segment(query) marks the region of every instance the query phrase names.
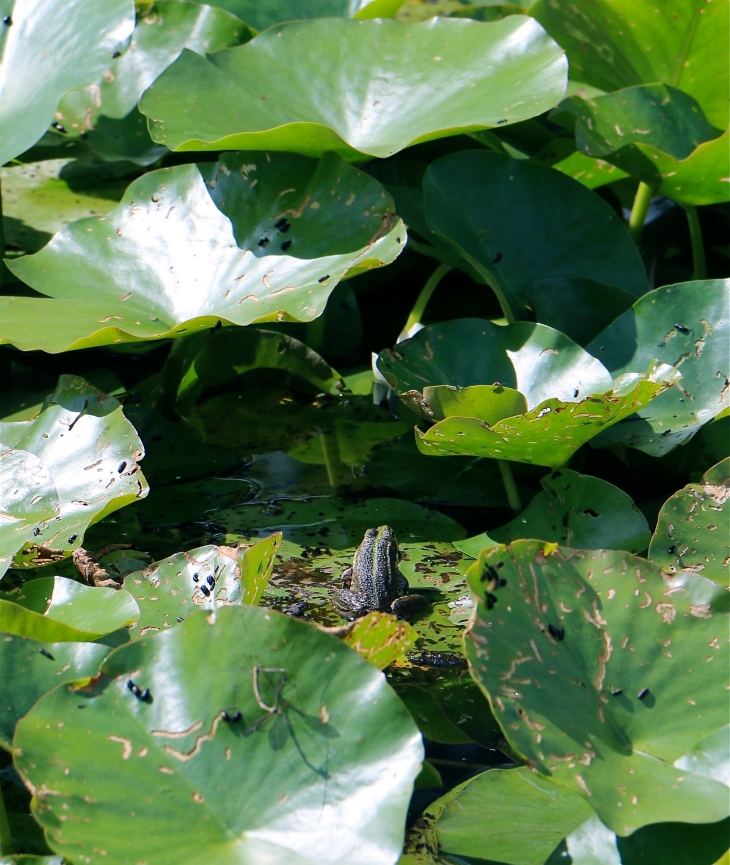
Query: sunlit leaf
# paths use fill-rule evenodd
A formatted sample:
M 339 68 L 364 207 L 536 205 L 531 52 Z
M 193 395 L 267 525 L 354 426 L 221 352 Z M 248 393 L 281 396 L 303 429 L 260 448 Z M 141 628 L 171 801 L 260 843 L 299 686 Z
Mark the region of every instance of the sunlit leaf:
M 581 549 L 624 549 L 631 553 L 643 552 L 649 543 L 650 531 L 646 519 L 626 493 L 606 481 L 564 468 L 541 479 L 543 490 L 532 499 L 522 513 L 504 526 L 462 541 L 454 542 L 458 549 L 476 558 L 483 548 L 500 544 L 507 544 L 519 538 L 533 538 Z
M 387 667 L 416 642 L 417 634 L 413 627 L 407 622 L 397 620 L 394 616 L 376 611 L 355 621 L 348 633 L 344 638 L 344 642 L 368 661 L 380 669 Z
M 730 586 L 730 578 L 727 540 L 730 535 L 730 458 L 726 458 L 723 462 L 706 472 L 702 482 L 688 485 L 668 499 L 662 507 L 649 549 L 649 558 L 660 566 L 670 571 L 685 570 L 692 571 L 726 586 Z
M 20 0 L 3 7 L 3 23 L 0 40 L 0 166 L 4 164 L 30 147 L 40 138 L 54 119 L 54 112 L 61 96 L 70 89 L 82 87 L 95 80 L 107 68 L 114 53 L 123 49 L 134 27 L 134 5 L 132 0 L 70 0 L 64 3 L 62 16 L 54 0 Z
M 401 849 L 407 803 L 424 754 L 419 732 L 380 672 L 339 641 L 307 625 L 268 611 L 246 606 L 219 610 L 214 616 L 201 612 L 165 633 L 143 638 L 113 652 L 102 668 L 104 675 L 97 683 L 79 689 L 63 685 L 40 700 L 18 726 L 14 742 L 18 769 L 37 791 L 33 808 L 54 850 L 74 858 L 90 845 L 106 850 L 105 863 L 121 863 L 142 858 L 159 863 L 261 861 L 283 863 L 351 863 L 355 865 L 391 865 Z M 141 784 L 150 799 L 143 809 L 136 805 Z M 322 811 L 332 816 L 328 831 L 322 832 Z M 54 813 L 57 807 L 72 819 L 59 823 Z M 135 810 L 134 832 L 129 832 L 129 810 Z M 138 689 L 143 698 L 136 697 L 126 683 L 131 680 Z M 364 794 L 369 807 L 357 806 Z
M 550 109 L 563 95 L 567 68 L 563 53 L 533 19 L 515 16 L 491 23 L 436 18 L 415 26 L 387 20 L 365 21 L 321 19 L 274 26 L 243 46 L 205 58 L 185 50 L 142 97 L 140 108 L 149 118 L 153 139 L 175 150 L 285 149 L 315 156 L 331 150 L 351 160 L 369 156 L 386 157 L 416 142 L 528 118 Z
M 670 765 L 702 736 L 727 724 L 725 681 L 728 607 L 726 591 L 709 580 L 686 572 L 671 576 L 650 562 L 616 551 L 578 551 L 523 539 L 507 547 L 484 551 L 468 573 L 468 583 L 480 601 L 464 643 L 473 675 L 486 693 L 508 741 L 533 770 L 584 796 L 605 824 L 622 837 L 647 824 L 674 820 L 689 823 L 711 823 L 728 816 L 726 788 L 714 780 L 675 769 Z
M 635 416 L 604 434 L 597 443 L 621 442 L 655 456 L 661 456 L 689 438 L 704 424 L 728 406 L 727 347 L 730 329 L 730 281 L 717 279 L 661 287 L 645 295 L 594 339 L 586 348 L 616 376 L 643 368 L 652 358 L 676 366 L 682 374 L 682 379 L 649 406 L 639 410 Z
M 0 299 L 0 338 L 24 349 L 39 348 L 53 352 L 96 345 L 182 335 L 223 322 L 239 324 L 270 320 L 311 320 L 319 315 L 334 284 L 351 272 L 385 264 L 397 257 L 405 240 L 405 229 L 392 213 L 389 198 L 378 184 L 329 154 L 320 163 L 292 155 L 279 155 L 271 163 L 264 154 L 249 154 L 257 161 L 247 165 L 247 176 L 254 173 L 257 184 L 245 182 L 239 171 L 236 204 L 229 220 L 215 205 L 196 165 L 184 165 L 147 173 L 129 186 L 121 203 L 107 217 L 77 221 L 58 233 L 42 251 L 9 264 L 17 276 L 50 298 L 5 297 Z M 287 204 L 286 194 L 294 207 L 301 203 L 297 190 L 283 184 L 282 169 L 293 162 L 299 167 L 299 177 L 309 175 L 308 193 L 329 194 L 332 173 L 341 165 L 340 198 L 363 193 L 358 206 L 370 208 L 368 219 L 375 230 L 362 232 L 363 211 L 352 212 L 350 222 L 340 219 L 342 232 L 316 241 L 319 248 L 310 255 L 306 232 L 300 237 L 298 217 Z M 356 222 L 360 245 L 350 246 L 341 239 L 356 234 L 350 227 Z M 223 156 L 221 172 L 229 159 L 238 166 L 240 155 Z M 328 184 L 325 190 L 317 185 L 317 177 Z M 284 254 L 288 243 L 293 244 L 292 255 Z M 355 177 L 354 191 L 347 181 Z

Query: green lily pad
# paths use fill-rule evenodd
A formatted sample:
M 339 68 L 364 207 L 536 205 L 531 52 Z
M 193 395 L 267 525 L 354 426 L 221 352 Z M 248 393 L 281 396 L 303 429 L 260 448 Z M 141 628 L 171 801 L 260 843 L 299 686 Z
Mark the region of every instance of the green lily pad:
M 730 786 L 730 726 L 726 726 L 700 739 L 687 754 L 675 761 L 674 765 L 680 769 L 692 772 L 712 778 Z
M 724 39 L 728 18 L 727 4 L 686 3 L 675 0 L 659 8 L 653 0 L 539 0 L 531 8 L 531 13 L 566 50 L 570 60 L 572 77 L 604 91 L 610 91 L 647 83 L 663 82 L 685 91 L 697 100 L 711 124 L 725 129 L 728 119 L 728 83 L 725 77 L 717 75 L 708 58 L 722 56 L 726 46 Z
M 245 21 L 252 27 L 260 31 L 279 23 L 286 21 L 326 17 L 353 17 L 357 18 L 392 17 L 404 0 L 284 0 L 216 0 L 215 5 L 227 10 Z
M 32 537 L 16 562 L 27 566 L 47 563 L 47 550 L 63 551 L 67 554 L 82 543 L 84 533 L 90 524 L 147 494 L 148 488 L 137 462 L 143 457 L 142 444 L 132 425 L 124 416 L 117 400 L 102 393 L 76 376 L 60 376 L 56 391 L 48 397 L 40 414 L 32 421 L 8 422 L 0 423 L 0 440 L 19 451 L 27 451 L 39 459 L 45 469 L 39 469 L 38 481 L 46 480 L 46 490 L 32 487 L 34 497 L 48 494 L 52 483 L 58 496 L 59 512 L 38 522 L 32 533 Z M 48 500 L 44 498 L 32 505 L 34 510 Z
M 286 384 L 303 384 L 306 389 L 314 393 L 339 393 L 345 388 L 341 376 L 318 354 L 298 340 L 284 334 L 251 327 L 244 329 L 228 329 L 212 331 L 205 344 L 195 357 L 190 369 L 180 386 L 179 398 L 188 401 L 193 397 L 200 398 L 201 393 L 235 389 L 238 378 L 253 369 L 278 369 L 288 374 Z
M 692 97 L 675 88 L 657 84 L 650 84 L 625 89 L 590 100 L 574 97 L 562 103 L 555 112 L 567 111 L 576 116 L 575 132 L 578 149 L 591 157 L 601 157 L 664 194 L 686 204 L 704 204 L 727 200 L 728 194 L 727 181 L 723 180 L 724 160 L 719 159 L 721 131 L 707 121 L 700 107 Z M 701 144 L 706 148 L 688 162 Z M 716 142 L 713 148 L 706 147 L 712 142 Z
M 708 825 L 693 825 L 682 822 L 658 824 L 644 827 L 626 838 L 617 838 L 617 847 L 621 857 L 621 865 L 661 865 L 670 861 L 675 865 L 722 865 L 727 861 L 728 837 L 730 830 L 730 820 L 724 820 Z
M 522 15 L 491 23 L 437 18 L 416 26 L 388 20 L 370 21 L 327 19 L 294 22 L 270 28 L 245 45 L 205 58 L 185 50 L 141 98 L 140 110 L 148 116 L 152 138 L 174 150 L 288 150 L 316 156 L 331 150 L 350 160 L 389 156 L 414 143 L 528 118 L 548 110 L 560 100 L 565 89 L 566 65 L 563 53 L 533 20 Z
M 415 643 L 417 635 L 414 629 L 409 623 L 397 620 L 394 616 L 379 612 L 373 612 L 355 621 L 350 631 L 344 638 L 344 643 L 379 669 L 383 669 L 391 664 Z
M 625 550 L 632 553 L 643 552 L 649 543 L 650 531 L 646 519 L 626 493 L 606 481 L 564 468 L 541 479 L 543 490 L 534 497 L 520 515 L 504 526 L 465 540 L 455 542 L 456 548 L 475 558 L 484 547 L 507 544 L 519 538 L 534 538 L 580 549 L 604 549 Z
M 448 154 L 432 163 L 423 180 L 426 219 L 431 230 L 449 241 L 462 258 L 501 296 L 517 318 L 524 318 L 532 285 L 541 280 L 555 278 L 589 279 L 620 288 L 639 298 L 648 288 L 645 269 L 637 249 L 621 221 L 611 207 L 579 183 L 548 167 L 525 159 L 512 159 L 500 153 L 474 150 Z
M 511 769 L 492 769 L 461 783 L 430 805 L 418 828 L 408 839 L 407 846 L 414 845 L 418 837 L 431 839 L 433 848 L 446 855 L 473 857 L 481 861 L 487 852 L 491 861 L 513 865 L 542 865 L 562 839 L 591 815 L 591 808 L 582 797 L 549 782 L 523 767 Z
M 522 414 L 528 409 L 525 398 L 519 391 L 494 385 L 476 385 L 465 389 L 449 385 L 440 385 L 433 387 L 425 387 L 423 394 L 424 401 L 421 407 L 422 412 L 427 409 L 430 416 L 437 421 L 446 417 L 459 416 L 478 417 L 491 425 L 504 418 Z
M 528 294 L 529 300 L 538 320 L 569 337 L 581 346 L 585 346 L 613 321 L 633 305 L 635 297 L 624 289 L 583 278 L 553 278 L 539 280 L 534 283 Z
M 130 185 L 120 205 L 104 218 L 81 220 L 60 231 L 42 251 L 8 264 L 17 276 L 50 298 L 0 297 L 0 340 L 12 342 L 24 350 L 39 348 L 53 352 L 96 345 L 178 336 L 215 325 L 219 321 L 240 324 L 269 320 L 310 320 L 320 315 L 330 291 L 348 273 L 388 263 L 398 255 L 405 240 L 405 228 L 392 214 L 387 194 L 369 201 L 379 215 L 378 228 L 365 246 L 345 252 L 306 259 L 306 243 L 298 244 L 296 255 L 266 254 L 259 213 L 251 214 L 245 250 L 236 246 L 230 220 L 216 207 L 195 164 L 149 172 Z M 269 228 L 274 228 L 277 210 L 283 220 L 281 174 L 275 170 L 272 183 L 265 182 L 267 162 L 263 159 L 257 170 L 260 187 L 256 193 L 268 208 Z M 238 240 L 243 243 L 240 216 L 236 218 Z M 373 194 L 381 188 L 373 181 L 368 181 Z M 296 223 L 289 222 L 295 229 L 289 237 L 298 238 Z M 361 224 L 362 212 L 350 217 Z M 287 163 L 288 156 L 280 156 L 276 163 Z M 324 161 L 339 163 L 333 155 Z M 313 173 L 318 163 L 309 160 Z
M 221 606 L 258 603 L 271 575 L 273 561 L 281 536 L 274 535 L 261 541 L 247 549 L 225 548 L 209 545 L 174 555 L 165 560 L 153 564 L 141 571 L 128 574 L 123 583 L 124 588 L 135 597 L 141 609 L 135 637 L 169 628 L 199 609 L 214 610 Z
M 650 546 L 648 556 L 653 562 L 671 572 L 682 570 L 692 571 L 726 586 L 730 586 L 730 558 L 728 554 L 727 541 L 730 536 L 730 458 L 727 458 L 706 473 L 701 483 L 689 484 L 670 498 L 662 507 Z
M 139 609 L 130 594 L 116 589 L 91 587 L 64 577 L 56 576 L 29 580 L 16 589 L 3 593 L 3 598 L 29 610 L 96 638 L 127 626 L 139 618 Z
M 45 0 L 31 0 L 7 8 L 9 23 L 4 23 L 2 33 L 2 80 L 15 82 L 13 87 L 4 86 L 0 103 L 0 165 L 3 165 L 33 145 L 44 133 L 53 119 L 58 101 L 66 91 L 83 86 L 97 79 L 108 65 L 112 54 L 122 49 L 134 27 L 134 6 L 132 0 L 70 0 L 63 8 L 63 35 L 60 39 L 58 20 L 49 14 Z
M 55 519 L 60 513 L 59 497 L 50 471 L 38 457 L 26 451 L 0 446 L 0 499 L 3 503 L 0 519 L 0 577 L 6 572 L 15 553 L 34 537 L 36 531 L 40 534 L 42 524 Z
M 447 516 L 414 503 L 397 499 L 375 498 L 356 503 L 350 503 L 332 496 L 319 496 L 300 500 L 287 498 L 242 505 L 234 509 L 217 511 L 214 522 L 223 533 L 227 543 L 234 543 L 280 530 L 285 539 L 304 545 L 324 545 L 331 549 L 343 549 L 359 544 L 366 530 L 374 526 L 386 524 L 393 528 L 400 540 L 454 541 L 464 536 L 464 531 L 459 524 Z
M 727 344 L 730 337 L 730 298 L 727 280 L 706 280 L 661 287 L 639 299 L 632 308 L 613 322 L 587 346 L 588 351 L 603 362 L 614 376 L 642 368 L 654 358 L 674 366 L 682 372 L 682 379 L 649 406 L 638 411 L 636 415 L 602 435 L 595 445 L 620 442 L 654 456 L 666 454 L 693 435 L 701 426 L 719 414 L 727 405 L 728 393 Z
M 27 713 L 38 699 L 60 683 L 95 675 L 110 649 L 104 645 L 87 642 L 40 643 L 26 637 L 3 635 L 0 645 L 0 665 L 3 670 L 3 693 L 0 699 L 0 745 L 7 750 L 11 749 L 12 739 L 17 721 Z
M 27 855 L 23 854 L 16 856 L 9 856 L 0 858 L 0 865 L 66 865 L 64 858 L 59 856 L 45 856 Z
M 201 611 L 167 632 L 138 640 L 111 653 L 99 682 L 80 689 L 63 685 L 44 697 L 18 725 L 14 742 L 17 769 L 36 790 L 34 812 L 55 851 L 76 858 L 81 850 L 105 849 L 104 863 L 148 860 L 160 863 L 262 861 L 390 865 L 399 855 L 408 800 L 424 754 L 419 732 L 379 671 L 337 640 L 303 623 L 255 607 L 232 607 L 208 614 Z M 151 695 L 140 700 L 126 687 L 129 678 Z M 140 782 L 152 801 L 137 807 Z M 54 811 L 62 806 L 71 820 L 59 823 Z M 134 832 L 129 832 L 129 810 L 135 810 Z M 322 814 L 329 815 L 327 832 L 322 830 Z M 368 808 L 355 806 L 365 794 Z
M 94 127 L 99 115 L 119 119 L 123 118 L 134 109 L 143 93 L 180 54 L 184 48 L 203 55 L 236 45 L 251 38 L 253 34 L 239 18 L 215 6 L 171 0 L 161 0 L 140 9 L 128 49 L 118 58 L 109 60 L 96 81 L 90 82 L 85 88 L 73 90 L 65 94 L 58 106 L 56 117 L 71 134 L 80 134 Z
M 547 399 L 525 414 L 500 421 L 491 427 L 477 418 L 450 417 L 436 424 L 424 433 L 416 428 L 416 442 L 422 453 L 433 455 L 471 455 L 547 466 L 553 469 L 561 468 L 579 448 L 607 428 L 632 415 L 668 388 L 679 377 L 676 370 L 664 364 L 650 366 L 645 377 L 628 376 L 626 381 L 617 380 L 613 391 L 583 398 L 580 402 L 565 402 L 558 399 Z
M 604 160 L 591 158 L 577 151 L 574 141 L 562 138 L 556 138 L 547 144 L 533 157 L 534 161 L 547 165 L 576 180 L 589 189 L 594 189 L 624 178 L 628 175 L 617 167 Z
M 605 367 L 569 338 L 544 325 L 521 321 L 503 327 L 481 319 L 455 319 L 424 328 L 413 337 L 393 349 L 380 352 L 377 366 L 389 383 L 399 394 L 440 385 L 467 388 L 477 385 L 497 385 L 519 391 L 525 398 L 529 410 L 547 399 L 557 398 L 563 401 L 577 401 L 588 394 L 601 393 L 611 388 L 611 377 Z M 514 395 L 507 391 L 493 395 L 499 402 L 495 407 L 498 413 L 503 401 L 507 411 L 517 406 Z
M 672 576 L 648 561 L 617 551 L 581 551 L 525 540 L 484 552 L 468 573 L 468 583 L 480 601 L 464 642 L 473 675 L 483 689 L 510 745 L 539 773 L 585 797 L 604 823 L 621 837 L 646 824 L 675 820 L 690 823 L 711 823 L 728 816 L 726 788 L 711 779 L 677 770 L 670 763 L 685 753 L 699 738 L 727 724 L 725 687 L 727 612 L 727 593 L 713 582 L 686 572 Z

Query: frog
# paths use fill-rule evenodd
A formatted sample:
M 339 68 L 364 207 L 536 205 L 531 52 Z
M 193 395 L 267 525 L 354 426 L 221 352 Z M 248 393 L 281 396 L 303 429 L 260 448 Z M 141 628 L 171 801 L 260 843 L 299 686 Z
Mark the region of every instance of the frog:
M 374 611 L 391 612 L 402 618 L 421 608 L 426 600 L 420 595 L 408 595 L 409 583 L 398 568 L 401 556 L 394 530 L 386 525 L 366 530 L 363 540 L 355 552 L 352 565 L 342 573 L 342 589 L 333 591 L 332 605 L 345 619 L 354 620 Z

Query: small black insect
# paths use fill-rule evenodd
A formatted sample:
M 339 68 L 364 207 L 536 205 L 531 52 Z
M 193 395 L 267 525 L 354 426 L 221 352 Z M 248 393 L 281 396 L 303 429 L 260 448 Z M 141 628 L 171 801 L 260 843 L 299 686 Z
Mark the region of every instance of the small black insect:
M 611 693 L 614 696 L 618 696 L 622 694 L 623 692 L 621 688 L 619 688 L 612 690 Z
M 177 621 L 179 622 L 183 622 L 184 620 L 184 618 L 182 617 L 177 617 Z
M 576 388 L 574 391 L 573 397 L 576 398 L 578 397 L 579 393 L 579 388 Z
M 502 259 L 503 256 L 501 252 L 498 252 L 493 260 L 494 265 L 495 264 L 499 263 Z
M 488 580 L 490 581 L 494 580 L 495 582 L 498 578 L 496 570 L 493 566 L 487 564 L 481 578 L 483 582 Z
M 323 283 L 327 281 L 330 277 L 329 275 L 326 275 L 318 279 L 318 283 L 322 284 Z
M 284 227 L 288 225 L 288 221 L 287 217 L 281 217 L 274 225 L 275 228 L 281 231 Z
M 194 573 L 192 576 L 193 581 L 197 583 L 199 581 L 199 577 L 198 573 Z
M 67 130 L 59 123 L 55 121 L 53 121 L 50 125 L 58 131 L 64 134 L 67 134 Z
M 569 514 L 565 513 L 562 519 L 562 523 L 563 527 L 567 527 L 568 526 L 569 518 Z
M 280 247 L 282 251 L 286 251 L 290 247 L 292 243 L 292 239 L 290 239 L 283 242 Z
M 205 597 L 209 597 L 211 593 L 209 588 L 205 585 L 203 584 L 199 587 L 201 592 Z
M 284 223 L 280 226 L 276 226 L 280 232 L 281 233 L 286 233 L 291 227 L 291 226 L 288 222 L 284 221 Z
M 41 532 L 40 528 L 35 528 L 33 532 L 33 535 L 37 537 Z
M 639 700 L 643 700 L 649 693 L 649 689 L 647 688 L 642 688 L 638 694 L 638 696 L 637 694 Z
M 497 121 L 498 124 L 502 124 L 508 122 L 508 120 L 506 119 L 501 119 Z
M 225 721 L 231 723 L 236 723 L 242 720 L 242 713 L 239 711 L 234 712 L 233 714 L 229 714 L 226 710 L 220 712 L 220 717 Z
M 150 696 L 149 689 L 146 688 L 143 690 L 135 683 L 131 679 L 127 681 L 127 687 L 139 700 L 144 701 L 148 700 Z
M 13 24 L 12 17 L 10 16 L 5 16 L 3 19 L 3 23 L 7 26 L 11 26 Z
M 127 465 L 126 461 L 122 461 L 124 462 L 121 462 L 116 471 L 120 474 L 124 471 Z
M 215 580 L 212 575 L 208 575 L 207 577 L 207 581 L 208 585 L 212 588 L 215 584 Z
M 681 333 L 686 334 L 690 333 L 690 329 L 683 325 L 679 324 L 674 324 L 674 328 Z
M 668 549 L 668 554 L 673 555 L 674 555 L 676 551 L 676 547 L 675 545 L 671 545 Z
M 55 660 L 54 656 L 47 650 L 44 648 L 40 648 L 39 651 L 42 655 L 51 660 Z
M 262 237 L 258 242 L 258 246 L 261 247 L 265 247 L 267 246 L 269 242 L 269 238 L 267 237 Z
M 552 624 L 548 624 L 548 631 L 556 640 L 561 641 L 565 638 L 565 629 L 561 626 L 556 626 Z
M 501 569 L 504 565 L 504 563 L 505 562 L 501 561 L 495 564 L 497 565 L 495 566 L 497 569 Z
M 507 585 L 507 581 L 505 578 L 501 578 L 499 581 L 500 588 L 501 587 L 503 587 Z
M 112 59 L 116 59 L 120 57 L 121 56 L 121 52 L 119 51 L 115 51 L 112 55 Z
M 68 538 L 68 542 L 69 544 L 73 544 L 77 539 L 78 535 L 77 534 L 73 534 Z
M 213 330 L 217 330 L 221 328 L 222 328 L 222 321 L 220 320 L 218 320 L 213 328 Z
M 490 611 L 498 601 L 498 597 L 491 593 L 487 593 L 486 597 L 487 607 Z

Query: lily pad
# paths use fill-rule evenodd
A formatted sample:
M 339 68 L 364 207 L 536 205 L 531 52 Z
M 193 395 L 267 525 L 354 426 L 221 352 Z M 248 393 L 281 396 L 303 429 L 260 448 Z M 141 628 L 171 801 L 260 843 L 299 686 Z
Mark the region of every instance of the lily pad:
M 379 669 L 383 669 L 391 664 L 416 642 L 417 635 L 414 629 L 409 623 L 397 620 L 394 616 L 379 612 L 371 612 L 366 616 L 355 621 L 350 631 L 344 638 L 344 643 Z
M 148 116 L 152 138 L 174 150 L 288 150 L 315 156 L 331 150 L 352 161 L 368 156 L 386 157 L 418 142 L 529 118 L 548 110 L 560 100 L 565 89 L 566 63 L 563 53 L 535 21 L 521 15 L 491 23 L 437 18 L 412 26 L 390 20 L 356 21 L 333 18 L 294 22 L 270 28 L 245 45 L 204 58 L 185 50 L 141 98 L 140 110 Z
M 90 524 L 147 494 L 148 487 L 137 463 L 144 454 L 141 442 L 130 422 L 125 418 L 118 400 L 101 393 L 76 376 L 60 376 L 56 391 L 48 397 L 40 414 L 32 421 L 8 422 L 0 423 L 0 440 L 19 451 L 29 452 L 40 460 L 38 480 L 46 479 L 46 488 L 39 491 L 33 486 L 33 496 L 49 495 L 51 482 L 58 496 L 59 511 L 38 522 L 20 560 L 24 566 L 47 563 L 47 550 L 65 551 L 66 555 L 82 543 L 84 533 Z M 46 499 L 41 499 L 32 507 L 41 506 Z M 24 545 L 22 540 L 16 551 Z
M 62 682 L 94 676 L 110 649 L 104 645 L 87 642 L 40 643 L 29 638 L 9 635 L 4 635 L 0 645 L 0 665 L 3 670 L 3 693 L 0 699 L 0 745 L 7 750 L 11 749 L 12 739 L 17 721 L 26 714 L 40 697 Z
M 726 726 L 699 740 L 687 754 L 675 761 L 674 765 L 678 768 L 707 776 L 730 786 L 730 726 Z
M 566 336 L 544 325 L 524 321 L 502 326 L 480 319 L 456 319 L 424 328 L 392 350 L 379 352 L 378 369 L 399 394 L 440 385 L 467 388 L 477 385 L 496 385 L 518 391 L 525 397 L 529 411 L 550 397 L 573 402 L 587 395 L 607 391 L 612 386 L 610 373 L 583 349 Z M 494 395 L 510 414 L 516 405 L 510 392 Z
M 274 555 L 281 539 L 280 535 L 273 535 L 248 548 L 220 547 L 209 545 L 174 555 L 141 571 L 131 573 L 126 576 L 122 586 L 136 598 L 141 611 L 135 636 L 167 629 L 199 609 L 214 610 L 221 606 L 258 603 L 271 575 Z
M 423 180 L 425 214 L 430 230 L 448 240 L 460 255 L 493 289 L 517 318 L 525 318 L 532 285 L 541 280 L 558 278 L 589 279 L 622 289 L 637 298 L 649 289 L 645 270 L 637 249 L 621 221 L 609 205 L 579 183 L 553 169 L 526 159 L 513 159 L 500 153 L 473 150 L 448 154 L 431 164 Z
M 238 860 L 365 865 L 390 865 L 399 855 L 409 797 L 424 754 L 419 732 L 380 672 L 340 642 L 310 626 L 256 607 L 237 607 L 191 616 L 184 624 L 117 649 L 104 664 L 99 682 L 82 688 L 62 685 L 43 698 L 18 725 L 14 742 L 18 770 L 37 792 L 33 813 L 46 830 L 51 847 L 70 858 L 92 846 L 106 850 L 106 864 L 146 858 L 164 865 L 184 859 L 233 863 Z M 144 809 L 135 806 L 140 781 L 152 799 Z M 129 680 L 150 692 L 146 700 L 137 698 L 126 685 Z M 65 805 L 64 814 L 75 819 L 59 824 L 53 811 Z M 127 818 L 130 808 L 136 812 L 134 833 L 130 833 Z M 327 832 L 322 831 L 322 813 L 331 815 Z M 355 806 L 366 795 L 367 809 Z M 51 803 L 45 790 L 55 790 Z
M 622 90 L 590 100 L 574 97 L 562 103 L 555 112 L 568 111 L 576 116 L 575 132 L 578 149 L 584 154 L 605 159 L 664 194 L 686 204 L 704 204 L 727 200 L 728 194 L 727 183 L 723 179 L 717 148 L 722 131 L 711 125 L 694 99 L 676 88 L 657 84 L 649 84 Z M 706 177 L 714 169 L 718 169 L 711 188 Z M 705 145 L 705 149 L 688 162 L 700 145 Z M 713 141 L 718 143 L 712 148 L 706 147 Z M 681 165 L 682 177 L 676 177 Z
M 392 17 L 404 0 L 284 0 L 216 0 L 215 5 L 227 10 L 242 19 L 253 28 L 260 31 L 279 23 L 287 21 L 325 17 L 353 17 L 357 18 Z
M 265 252 L 259 214 L 251 214 L 245 250 L 236 247 L 231 222 L 214 204 L 196 165 L 183 165 L 147 173 L 129 186 L 121 203 L 104 218 L 77 221 L 58 233 L 42 251 L 8 264 L 18 277 L 50 298 L 0 297 L 0 341 L 11 342 L 24 350 L 39 348 L 53 352 L 96 345 L 179 336 L 223 322 L 239 324 L 270 320 L 310 320 L 321 314 L 332 287 L 349 273 L 388 263 L 398 255 L 405 240 L 405 227 L 393 216 L 387 194 L 374 200 L 381 187 L 369 180 L 374 198 L 367 201 L 378 212 L 377 229 L 366 244 L 347 252 L 307 258 L 306 243 L 297 244 L 297 257 Z M 284 220 L 286 208 L 279 197 L 285 190 L 276 170 L 271 184 L 265 180 L 267 162 L 259 164 L 257 198 L 267 201 L 271 228 L 276 220 L 276 206 Z M 240 243 L 243 216 L 235 218 Z M 362 212 L 351 216 L 361 225 Z M 309 160 L 313 173 L 318 163 Z M 298 238 L 296 227 L 290 237 Z M 286 163 L 287 155 L 276 161 Z
M 622 837 L 647 824 L 673 820 L 689 823 L 712 823 L 728 816 L 726 788 L 715 780 L 674 769 L 670 764 L 703 736 L 727 724 L 725 685 L 728 605 L 726 591 L 703 577 L 685 572 L 671 576 L 654 564 L 620 551 L 576 551 L 527 539 L 483 553 L 468 573 L 468 583 L 480 601 L 464 642 L 473 675 L 484 691 L 508 741 L 533 770 L 584 796 L 605 824 Z
M 689 484 L 670 498 L 662 507 L 649 549 L 649 558 L 658 565 L 673 573 L 679 570 L 692 571 L 726 586 L 730 586 L 730 558 L 728 554 L 727 541 L 730 534 L 730 457 L 706 473 L 701 483 Z
M 60 513 L 59 497 L 50 471 L 37 456 L 26 451 L 0 446 L 0 499 L 3 503 L 0 518 L 0 577 L 6 572 L 15 553 L 34 537 L 36 530 L 40 534 L 42 524 L 55 519 Z
M 564 468 L 541 479 L 543 490 L 534 497 L 520 515 L 504 526 L 462 541 L 455 541 L 456 548 L 476 559 L 483 548 L 500 544 L 507 544 L 519 538 L 533 538 L 581 549 L 603 549 L 626 550 L 632 553 L 643 552 L 647 547 L 650 537 L 650 530 L 645 517 L 626 493 L 606 481 Z
M 594 444 L 599 445 L 620 442 L 654 456 L 666 454 L 688 439 L 703 425 L 723 411 L 728 405 L 728 382 L 727 345 L 730 338 L 730 280 L 706 280 L 661 287 L 636 301 L 633 307 L 613 322 L 587 346 L 588 351 L 603 362 L 614 376 L 642 368 L 654 358 L 679 368 L 683 378 L 648 407 L 640 409 L 635 416 L 603 434 Z
M 29 0 L 8 7 L 8 21 L 3 24 L 1 40 L 2 50 L 2 79 L 4 83 L 0 97 L 0 165 L 3 165 L 33 145 L 43 134 L 53 120 L 58 101 L 66 91 L 84 86 L 97 79 L 108 66 L 111 55 L 123 48 L 134 27 L 134 5 L 132 0 L 71 0 L 64 4 L 62 27 L 45 0 Z
M 407 846 L 414 845 L 418 836 L 430 839 L 432 848 L 443 854 L 473 857 L 481 861 L 487 853 L 491 861 L 513 865 L 542 865 L 562 839 L 591 815 L 590 805 L 581 797 L 542 778 L 524 768 L 494 769 L 476 776 L 458 785 L 429 806 L 417 830 L 408 839 Z
M 450 417 L 434 425 L 424 433 L 416 428 L 416 442 L 422 453 L 433 455 L 471 455 L 547 466 L 553 469 L 561 468 L 579 448 L 607 428 L 632 415 L 668 388 L 679 377 L 676 370 L 664 364 L 650 367 L 645 377 L 629 376 L 623 381 L 617 380 L 613 391 L 583 398 L 580 402 L 566 402 L 556 399 L 547 399 L 525 414 L 500 421 L 491 427 L 477 418 Z
M 725 129 L 728 119 L 728 81 L 722 76 L 717 76 L 707 58 L 722 56 L 726 46 L 724 40 L 728 19 L 727 5 L 723 3 L 686 3 L 681 0 L 671 0 L 657 11 L 657 4 L 651 0 L 540 0 L 531 7 L 531 13 L 567 51 L 573 78 L 608 92 L 647 83 L 663 82 L 685 91 L 697 100 L 711 124 Z
M 143 93 L 180 54 L 184 48 L 203 55 L 239 44 L 251 38 L 253 34 L 239 18 L 216 6 L 170 0 L 161 0 L 140 9 L 128 49 L 118 59 L 111 58 L 97 79 L 82 89 L 70 90 L 59 102 L 56 117 L 69 133 L 78 135 L 95 126 L 99 115 L 117 119 L 125 118 L 136 106 Z

